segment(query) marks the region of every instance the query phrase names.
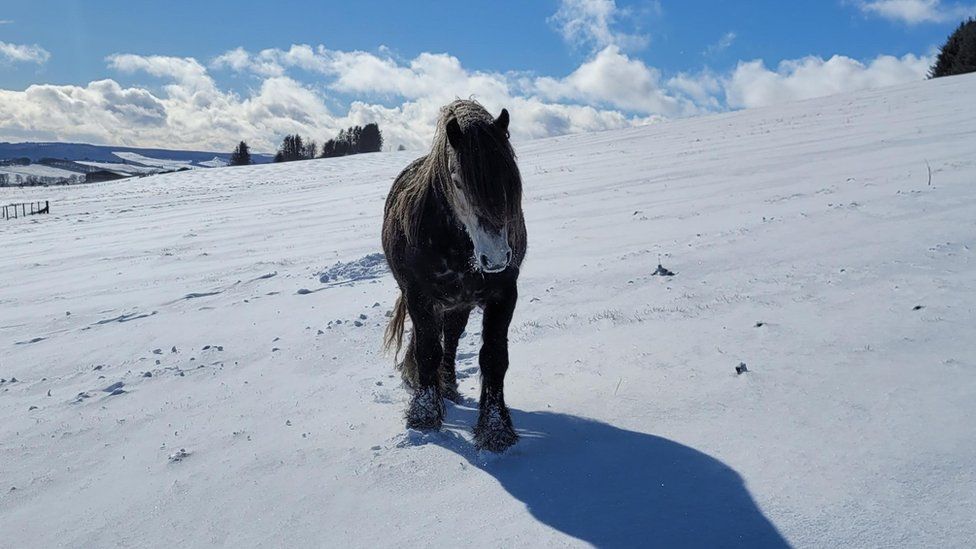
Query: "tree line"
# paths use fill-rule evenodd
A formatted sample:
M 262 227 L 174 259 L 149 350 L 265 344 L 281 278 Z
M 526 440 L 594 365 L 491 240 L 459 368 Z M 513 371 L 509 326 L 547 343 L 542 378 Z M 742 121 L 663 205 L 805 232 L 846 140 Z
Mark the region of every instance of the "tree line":
M 325 141 L 320 149 L 315 141 L 297 134 L 285 136 L 274 157 L 274 162 L 285 162 L 318 158 L 326 158 L 371 152 L 378 152 L 382 149 L 383 141 L 382 133 L 376 123 L 370 123 L 363 126 L 354 126 L 340 131 L 336 137 Z M 231 154 L 230 165 L 234 166 L 243 165 L 248 165 L 252 163 L 249 147 L 245 141 L 241 141 Z
M 970 18 L 961 23 L 957 29 L 948 37 L 946 43 L 942 46 L 934 64 L 930 69 L 929 78 L 936 78 L 961 74 L 976 72 L 976 19 Z

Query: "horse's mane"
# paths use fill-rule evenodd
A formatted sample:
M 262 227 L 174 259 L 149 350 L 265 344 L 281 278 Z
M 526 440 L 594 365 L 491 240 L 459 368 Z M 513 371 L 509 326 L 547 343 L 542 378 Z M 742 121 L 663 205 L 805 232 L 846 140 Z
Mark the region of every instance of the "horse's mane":
M 451 177 L 450 159 L 454 153 L 447 137 L 447 124 L 456 119 L 462 131 L 463 141 L 457 154 L 461 157 L 460 168 L 469 192 L 468 197 L 485 220 L 499 227 L 521 214 L 521 180 L 514 152 L 506 137 L 494 124 L 494 118 L 475 100 L 457 100 L 442 108 L 430 152 L 407 167 L 401 175 L 402 183 L 394 186 L 388 213 L 398 220 L 409 243 L 414 245 L 418 240 L 419 221 L 426 203 L 432 192 L 440 193 L 445 198 L 457 191 Z

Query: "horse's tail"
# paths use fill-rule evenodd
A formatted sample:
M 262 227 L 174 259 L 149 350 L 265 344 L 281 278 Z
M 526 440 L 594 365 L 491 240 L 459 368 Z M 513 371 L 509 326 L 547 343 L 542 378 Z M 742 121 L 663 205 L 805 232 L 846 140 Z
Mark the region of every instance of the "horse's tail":
M 407 314 L 406 297 L 401 293 L 396 301 L 391 319 L 385 331 L 384 344 L 384 350 L 388 352 L 392 349 L 394 350 L 394 359 L 396 360 L 402 347 L 404 327 Z

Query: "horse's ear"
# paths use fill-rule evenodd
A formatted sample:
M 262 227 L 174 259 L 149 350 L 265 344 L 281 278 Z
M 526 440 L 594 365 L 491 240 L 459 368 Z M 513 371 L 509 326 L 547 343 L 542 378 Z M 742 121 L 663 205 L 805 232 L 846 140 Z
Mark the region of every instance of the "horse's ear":
M 495 120 L 494 123 L 499 129 L 507 134 L 510 120 L 509 113 L 504 107 L 499 115 Z
M 460 149 L 462 141 L 462 132 L 457 120 L 452 118 L 447 124 L 446 129 L 448 141 L 453 149 L 458 150 Z

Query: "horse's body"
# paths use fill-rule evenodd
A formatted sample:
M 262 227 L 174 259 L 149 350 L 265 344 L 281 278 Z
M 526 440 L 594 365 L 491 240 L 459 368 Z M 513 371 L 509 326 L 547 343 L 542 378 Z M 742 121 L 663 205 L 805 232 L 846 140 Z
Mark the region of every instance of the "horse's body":
M 526 249 L 526 232 L 521 206 L 521 180 L 508 137 L 508 113 L 504 110 L 496 120 L 474 101 L 457 101 L 443 108 L 431 153 L 411 163 L 395 180 L 386 203 L 382 241 L 388 263 L 401 291 L 387 334 L 387 344 L 399 349 L 407 313 L 414 325 L 403 361 L 399 366 L 405 382 L 414 390 L 406 415 L 407 427 L 419 429 L 439 429 L 443 418 L 443 398 L 458 399 L 455 365 L 457 346 L 473 307 L 483 307 L 482 349 L 479 358 L 482 380 L 479 421 L 475 429 L 475 442 L 482 448 L 500 452 L 518 441 L 504 400 L 503 383 L 508 364 L 507 333 L 517 299 L 517 280 Z

